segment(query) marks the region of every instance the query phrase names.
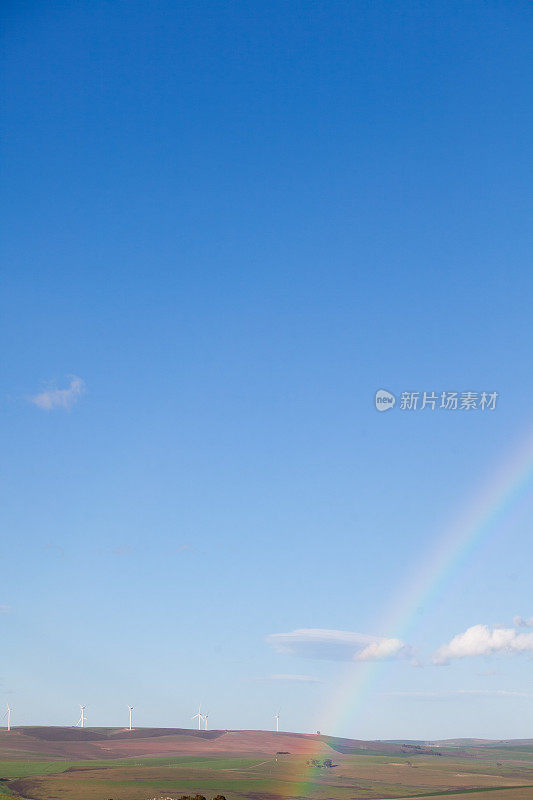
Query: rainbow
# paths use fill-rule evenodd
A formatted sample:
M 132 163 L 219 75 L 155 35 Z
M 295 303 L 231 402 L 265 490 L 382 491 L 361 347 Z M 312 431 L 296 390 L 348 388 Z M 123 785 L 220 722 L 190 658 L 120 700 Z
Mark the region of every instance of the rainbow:
M 456 518 L 438 533 L 433 547 L 407 582 L 404 590 L 386 610 L 381 628 L 391 637 L 405 639 L 416 627 L 419 618 L 418 609 L 423 606 L 426 610 L 433 607 L 452 581 L 471 559 L 473 555 L 497 529 L 498 525 L 524 494 L 533 479 L 533 433 L 521 441 L 490 479 Z M 390 663 L 385 661 L 362 662 L 356 671 L 347 669 L 343 679 L 338 683 L 333 697 L 328 697 L 327 710 L 320 718 L 319 730 L 329 731 L 337 730 L 356 710 L 371 692 Z M 312 781 L 311 776 L 291 791 L 292 797 L 303 797 L 309 794 L 307 790 Z M 316 745 L 317 754 L 323 750 L 323 744 L 317 738 Z

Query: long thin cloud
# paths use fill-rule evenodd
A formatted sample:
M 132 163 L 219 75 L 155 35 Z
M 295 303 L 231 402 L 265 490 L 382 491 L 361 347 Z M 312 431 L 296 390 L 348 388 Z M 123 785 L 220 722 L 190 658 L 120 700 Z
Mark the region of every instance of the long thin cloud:
M 282 682 L 305 683 L 322 683 L 320 679 L 304 674 L 272 674 L 256 680 L 263 682 Z
M 470 696 L 485 696 L 518 697 L 522 698 L 533 699 L 533 693 L 510 690 L 492 690 L 458 689 L 460 690 L 439 691 L 435 692 L 427 691 L 399 691 L 383 692 L 382 695 L 390 697 L 401 697 L 419 699 L 443 699 L 455 697 Z
M 365 661 L 404 657 L 411 655 L 410 650 L 401 639 L 372 636 L 355 632 L 326 629 L 297 629 L 291 632 L 270 634 L 267 638 L 268 643 L 278 652 L 306 658 L 345 661 Z

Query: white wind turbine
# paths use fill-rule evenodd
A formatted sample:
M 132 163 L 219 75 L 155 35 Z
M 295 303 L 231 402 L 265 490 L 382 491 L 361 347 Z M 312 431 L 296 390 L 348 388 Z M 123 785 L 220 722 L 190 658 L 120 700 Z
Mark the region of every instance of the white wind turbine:
M 199 709 L 197 713 L 190 719 L 198 719 L 198 730 L 201 730 L 201 724 L 203 717 L 201 710 L 201 706 L 199 706 Z
M 129 712 L 129 730 L 132 731 L 133 729 L 133 715 L 134 707 L 132 706 L 128 706 Z
M 276 720 L 276 732 L 279 732 L 279 725 L 280 711 L 278 711 L 277 714 L 274 715 Z
M 209 715 L 207 714 L 206 713 L 203 717 L 204 721 L 204 729 L 206 730 L 208 729 L 207 720 Z
M 80 717 L 77 723 L 76 722 L 76 727 L 79 726 L 84 729 L 85 721 L 86 721 L 85 714 L 85 710 L 86 706 L 82 705 L 80 705 Z
M 4 715 L 4 718 L 8 717 L 7 718 L 7 731 L 9 732 L 11 729 L 11 709 L 8 702 L 7 704 L 6 702 L 6 711 Z

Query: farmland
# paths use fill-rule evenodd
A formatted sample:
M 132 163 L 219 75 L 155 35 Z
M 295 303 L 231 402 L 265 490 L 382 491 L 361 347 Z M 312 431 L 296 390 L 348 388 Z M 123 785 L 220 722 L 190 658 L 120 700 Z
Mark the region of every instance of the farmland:
M 375 800 L 413 798 L 442 798 L 448 800 L 533 800 L 533 741 L 501 742 L 456 741 L 428 744 L 408 742 L 369 742 L 320 736 L 252 731 L 220 731 L 200 732 L 177 729 L 139 729 L 131 733 L 122 729 L 16 728 L 9 733 L 0 731 L 0 796 L 40 800 L 136 800 L 198 794 L 211 798 L 221 793 L 229 800 L 283 800 L 287 798 L 318 800 Z

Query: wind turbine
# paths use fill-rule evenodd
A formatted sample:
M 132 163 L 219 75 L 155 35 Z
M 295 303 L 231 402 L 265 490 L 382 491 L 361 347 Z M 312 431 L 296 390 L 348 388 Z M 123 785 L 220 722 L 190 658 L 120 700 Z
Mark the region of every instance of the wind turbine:
M 208 714 L 206 714 L 203 716 L 204 722 L 204 729 L 207 730 L 208 728 L 207 724 Z
M 195 720 L 194 719 L 198 718 L 198 730 L 201 730 L 201 722 L 203 718 L 203 716 L 201 712 L 201 706 L 199 706 L 199 708 L 198 713 L 194 715 L 191 719 Z
M 86 706 L 82 705 L 80 705 L 80 717 L 77 723 L 76 722 L 76 727 L 79 726 L 84 729 L 85 721 L 85 710 Z
M 280 711 L 278 711 L 277 714 L 274 715 L 276 720 L 276 732 L 279 732 L 279 725 Z
M 7 731 L 9 732 L 11 728 L 11 709 L 8 703 L 6 703 L 6 711 L 4 715 L 3 714 L 4 718 L 7 717 Z
M 133 729 L 133 715 L 134 707 L 132 706 L 128 706 L 129 712 L 129 730 L 132 731 Z

